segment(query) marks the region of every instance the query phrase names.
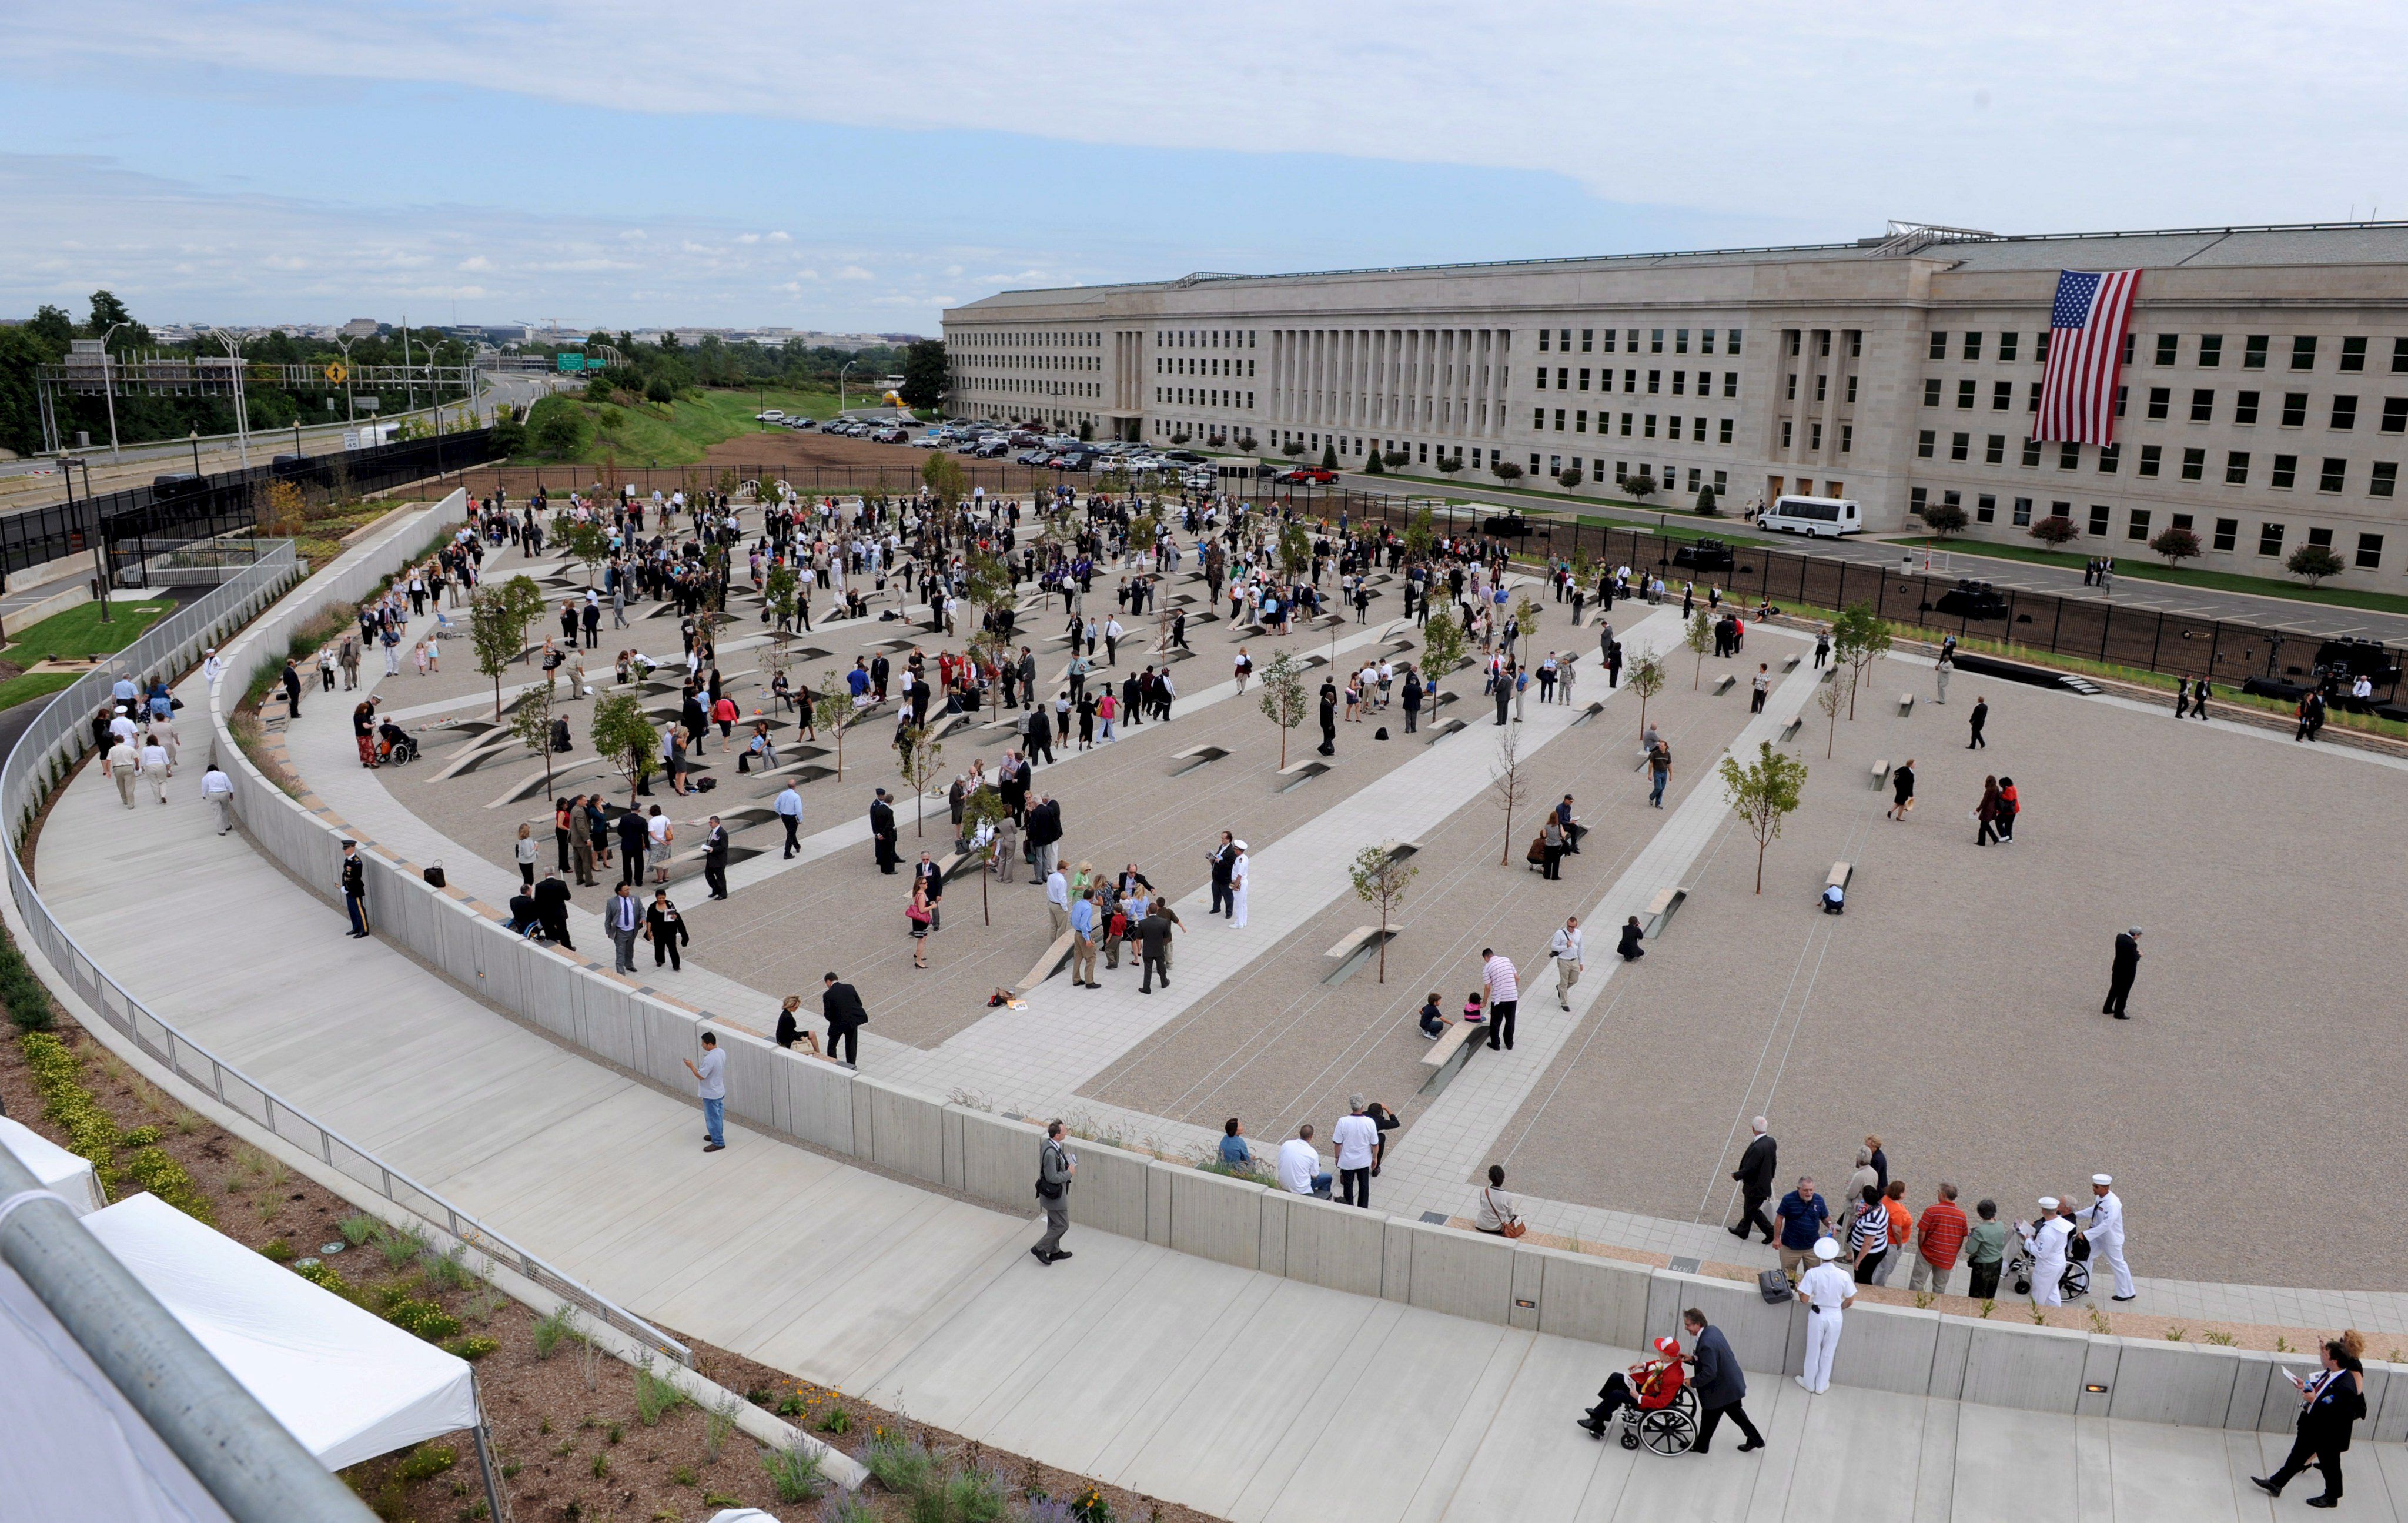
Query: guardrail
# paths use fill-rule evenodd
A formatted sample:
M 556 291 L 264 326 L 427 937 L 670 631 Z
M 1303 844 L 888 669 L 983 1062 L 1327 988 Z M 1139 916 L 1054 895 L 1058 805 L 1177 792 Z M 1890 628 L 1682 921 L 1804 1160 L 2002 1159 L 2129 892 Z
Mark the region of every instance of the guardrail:
M 9 890 L 35 946 L 84 1003 L 161 1065 L 212 1094 L 219 1101 L 505 1267 L 549 1289 L 593 1317 L 685 1366 L 695 1362 L 687 1346 L 509 1240 L 226 1062 L 152 1011 L 95 964 L 49 911 L 20 855 L 41 803 L 93 745 L 88 721 L 122 673 L 145 685 L 152 673 L 172 676 L 199 662 L 201 653 L 260 615 L 298 579 L 300 568 L 291 542 L 279 541 L 264 551 L 252 565 L 145 634 L 107 666 L 80 677 L 38 712 L 0 767 L 0 806 L 10 824 Z M 395 526 L 370 554 L 332 580 L 354 595 L 405 562 L 428 520 L 409 519 Z M 461 516 L 465 498 L 457 492 L 445 500 L 454 522 Z

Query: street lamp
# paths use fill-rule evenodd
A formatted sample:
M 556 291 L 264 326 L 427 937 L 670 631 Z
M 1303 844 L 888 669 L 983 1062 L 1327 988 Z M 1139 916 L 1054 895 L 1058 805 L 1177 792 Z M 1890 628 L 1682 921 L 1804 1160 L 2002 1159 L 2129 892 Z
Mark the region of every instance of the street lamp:
M 846 374 L 857 361 L 847 361 L 839 370 L 839 418 L 843 415 L 845 409 L 845 394 L 844 390 Z
M 197 480 L 201 475 L 197 430 L 195 425 L 190 431 L 188 437 L 193 450 L 194 473 Z
M 224 329 L 211 329 L 210 334 L 225 345 L 232 364 L 235 388 L 235 410 L 240 465 L 245 469 L 249 469 L 247 408 L 243 383 L 243 363 L 238 340 Z
M 112 462 L 120 460 L 118 430 L 114 414 L 112 364 L 108 349 L 108 340 L 117 329 L 128 324 L 122 322 L 113 324 L 103 334 L 101 341 L 104 375 L 104 385 L 110 431 Z
M 105 625 L 112 623 L 108 602 L 108 571 L 106 559 L 105 541 L 97 503 L 91 485 L 88 462 L 79 461 L 62 450 L 61 462 L 67 489 L 69 510 L 74 508 L 74 467 L 82 465 L 85 475 L 85 500 L 91 519 L 91 536 L 95 560 L 97 597 L 100 622 Z

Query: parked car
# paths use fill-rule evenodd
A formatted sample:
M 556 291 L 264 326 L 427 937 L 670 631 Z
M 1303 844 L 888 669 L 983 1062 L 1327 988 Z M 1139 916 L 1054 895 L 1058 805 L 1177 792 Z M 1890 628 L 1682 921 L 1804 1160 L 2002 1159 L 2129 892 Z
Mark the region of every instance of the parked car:
M 1528 522 L 1518 511 L 1488 516 L 1484 522 L 1483 533 L 1494 537 L 1525 537 L 1530 532 Z
M 1186 450 L 1172 450 L 1165 453 L 1165 457 L 1169 460 L 1184 464 L 1204 464 L 1207 460 L 1206 455 Z
M 991 439 L 981 441 L 973 453 L 975 458 L 987 459 L 1004 458 L 1009 453 L 1010 447 L 1008 440 Z
M 1700 539 L 1691 544 L 1680 547 L 1675 551 L 1674 566 L 1702 573 L 1729 572 L 1735 568 L 1735 554 L 1729 544 L 1718 539 Z
M 950 436 L 942 433 L 931 432 L 910 439 L 910 444 L 913 449 L 942 449 L 950 440 Z
M 787 419 L 786 426 L 796 431 L 812 431 L 818 427 L 816 421 L 807 417 Z
M 787 416 L 782 409 L 769 409 L 755 414 L 755 421 L 766 423 L 782 423 Z
M 1295 467 L 1275 476 L 1274 481 L 1281 484 L 1330 484 L 1336 481 L 1335 472 L 1323 467 L 1314 466 Z
M 877 431 L 872 437 L 874 441 L 885 444 L 904 444 L 910 442 L 911 437 L 908 431 L 899 425 L 890 425 Z

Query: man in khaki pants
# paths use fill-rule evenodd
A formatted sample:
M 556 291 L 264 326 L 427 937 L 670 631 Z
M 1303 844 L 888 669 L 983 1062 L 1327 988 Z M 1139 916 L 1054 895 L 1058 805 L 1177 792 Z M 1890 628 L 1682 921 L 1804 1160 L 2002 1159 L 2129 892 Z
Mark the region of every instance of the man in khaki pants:
M 1071 969 L 1074 985 L 1082 984 L 1090 989 L 1101 986 L 1095 979 L 1098 911 L 1092 895 L 1081 896 L 1071 907 L 1070 919 L 1072 932 Z

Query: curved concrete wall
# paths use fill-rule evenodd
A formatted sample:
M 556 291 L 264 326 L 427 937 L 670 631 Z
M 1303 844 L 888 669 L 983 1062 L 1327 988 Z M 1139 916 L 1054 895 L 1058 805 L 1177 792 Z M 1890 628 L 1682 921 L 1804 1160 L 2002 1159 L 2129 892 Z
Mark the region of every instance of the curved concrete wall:
M 1801 1371 L 1805 1315 L 1795 1302 L 1769 1307 L 1750 1285 L 1490 1238 L 1320 1201 L 1082 1140 L 1071 1211 L 1080 1226 L 1158 1243 L 1224 1263 L 1443 1313 L 1634 1349 L 1676 1328 L 1682 1311 L 1698 1306 L 1724 1329 L 1744 1368 L 1770 1375 Z M 2250 1430 L 2286 1430 L 2296 1402 L 2274 1368 L 2315 1369 L 2315 1358 L 2157 1343 L 1865 1303 L 1849 1313 L 1833 1375 L 1841 1384 L 2028 1409 Z M 420 869 L 363 840 L 370 912 L 379 932 L 482 997 L 577 1047 L 684 1094 L 705 1014 L 639 992 L 599 963 L 503 932 L 498 909 L 424 883 Z M 1032 1215 L 1039 1129 L 794 1054 L 742 1030 L 713 1026 L 728 1056 L 728 1112 L 750 1126 L 959 1192 L 1005 1212 Z M 212 699 L 210 720 L 246 826 L 265 850 L 331 901 L 338 897 L 339 822 L 288 797 L 251 767 L 224 726 L 229 697 Z M 413 518 L 337 576 L 307 583 L 233 644 L 228 662 L 236 674 L 327 603 L 358 597 L 418 553 L 433 524 L 460 521 L 466 499 L 456 493 L 426 517 Z M 2368 1394 L 2375 1439 L 2408 1439 L 2408 1371 L 2370 1364 Z

